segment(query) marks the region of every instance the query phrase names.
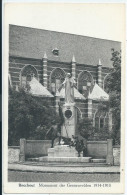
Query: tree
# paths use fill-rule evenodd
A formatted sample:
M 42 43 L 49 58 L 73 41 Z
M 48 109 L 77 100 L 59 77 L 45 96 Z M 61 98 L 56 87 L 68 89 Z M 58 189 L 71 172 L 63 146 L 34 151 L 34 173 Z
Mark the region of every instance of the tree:
M 80 131 L 80 135 L 84 138 L 87 139 L 92 136 L 94 132 L 93 123 L 92 119 L 88 118 L 85 118 L 81 119 L 78 123 L 78 128 L 77 126 L 79 133 Z
M 112 50 L 112 56 L 111 60 L 113 63 L 113 68 L 109 77 L 107 77 L 106 82 L 106 89 L 109 94 L 110 98 L 109 103 L 109 107 L 111 108 L 113 115 L 113 138 L 116 144 L 120 142 L 120 136 L 121 118 L 120 114 L 121 112 L 121 52 L 115 51 L 113 48 Z
M 20 138 L 33 139 L 44 139 L 47 131 L 54 122 L 57 123 L 59 122 L 59 117 L 56 113 L 54 109 L 49 106 L 48 103 L 41 98 L 32 96 L 30 93 L 25 92 L 25 90 L 21 89 L 18 92 L 12 89 L 9 98 L 9 122 L 8 120 L 9 126 L 9 134 L 8 139 L 9 145 L 19 145 L 19 140 Z M 40 124 L 41 128 L 37 128 Z

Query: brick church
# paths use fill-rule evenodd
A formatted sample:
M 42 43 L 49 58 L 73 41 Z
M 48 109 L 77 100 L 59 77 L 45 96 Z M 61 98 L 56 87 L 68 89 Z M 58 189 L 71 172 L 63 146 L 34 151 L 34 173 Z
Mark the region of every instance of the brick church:
M 49 103 L 52 107 L 53 106 L 58 113 L 58 103 L 64 104 L 65 92 L 63 88 L 59 91 L 59 89 L 65 78 L 67 73 L 71 73 L 76 82 L 74 90 L 75 101 L 78 114 L 80 118 L 88 117 L 93 119 L 93 126 L 98 128 L 102 128 L 106 125 L 108 125 L 110 131 L 112 128 L 112 114 L 110 110 L 105 112 L 99 112 L 98 105 L 100 101 L 104 101 L 104 102 L 109 100 L 109 96 L 106 91 L 105 87 L 106 79 L 110 76 L 110 72 L 112 68 L 111 53 L 111 49 L 113 48 L 119 52 L 121 46 L 120 42 L 84 36 L 52 31 L 32 28 L 14 25 L 10 25 L 9 28 L 9 84 L 17 90 L 19 86 L 26 87 L 28 83 L 30 86 L 30 91 L 33 95 L 41 98 L 45 98 Z

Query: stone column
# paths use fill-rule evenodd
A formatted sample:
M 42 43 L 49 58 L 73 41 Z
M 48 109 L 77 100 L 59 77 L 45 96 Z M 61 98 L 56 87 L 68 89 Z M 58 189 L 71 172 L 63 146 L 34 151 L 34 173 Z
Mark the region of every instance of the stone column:
M 102 64 L 100 59 L 99 58 L 99 62 L 97 66 L 97 73 L 98 81 L 97 79 L 98 85 L 102 88 L 103 88 L 102 83 Z
M 24 162 L 25 161 L 26 147 L 26 139 L 22 138 L 24 139 L 20 139 L 20 149 L 19 160 L 20 162 Z
M 60 101 L 59 92 L 56 92 L 55 99 L 56 107 L 56 111 L 59 115 L 59 103 Z
M 76 78 L 76 63 L 75 56 L 73 54 L 72 61 L 72 75 L 75 80 Z
M 90 96 L 90 92 L 88 96 L 87 102 L 88 106 L 87 104 L 88 108 L 88 118 L 92 118 L 92 100 Z
M 43 83 L 44 87 L 48 88 L 47 87 L 47 56 L 45 52 L 43 59 Z
M 113 165 L 113 140 L 111 139 L 107 139 L 107 152 L 106 163 L 112 165 Z

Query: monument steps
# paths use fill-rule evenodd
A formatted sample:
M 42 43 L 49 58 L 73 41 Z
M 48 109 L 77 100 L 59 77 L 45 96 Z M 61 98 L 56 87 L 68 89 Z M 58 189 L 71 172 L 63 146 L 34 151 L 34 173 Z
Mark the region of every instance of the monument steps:
M 91 159 L 91 162 L 96 163 L 106 163 L 106 159 Z
M 27 160 L 27 161 L 22 164 L 29 165 L 37 166 L 41 166 L 52 167 L 50 166 L 55 167 L 106 167 L 110 166 L 109 164 L 105 163 L 91 163 L 93 162 L 85 163 L 80 163 L 74 162 L 76 163 L 63 162 L 65 163 L 61 162 L 45 162 L 39 161 L 39 158 L 37 162 L 37 157 L 36 159 L 32 158 L 28 159 Z
M 57 156 L 53 157 L 55 156 L 50 157 L 52 156 L 49 156 L 45 157 L 39 157 L 39 161 L 46 162 L 58 162 L 73 163 L 89 163 L 91 159 L 91 157 L 72 157 L 74 156 L 70 157 L 55 157 Z

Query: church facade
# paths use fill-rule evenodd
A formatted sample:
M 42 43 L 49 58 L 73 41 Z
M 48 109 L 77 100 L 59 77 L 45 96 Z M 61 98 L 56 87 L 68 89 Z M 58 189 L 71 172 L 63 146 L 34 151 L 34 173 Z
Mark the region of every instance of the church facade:
M 58 32 L 32 28 L 13 25 L 9 25 L 9 80 L 10 86 L 16 88 L 18 91 L 18 87 L 27 87 L 28 83 L 30 85 L 30 89 L 32 94 L 41 98 L 46 98 L 50 105 L 54 107 L 58 113 L 59 103 L 63 104 L 65 100 L 65 93 L 63 87 L 61 90 L 61 85 L 64 81 L 67 73 L 71 73 L 72 76 L 75 80 L 74 97 L 75 95 L 75 104 L 80 118 L 91 118 L 93 122 L 93 126 L 99 128 L 103 128 L 106 124 L 111 131 L 112 127 L 112 114 L 110 110 L 105 112 L 98 112 L 98 106 L 100 102 L 109 102 L 109 96 L 106 92 L 105 86 L 106 80 L 109 76 L 112 68 L 111 53 L 111 49 L 113 48 L 118 51 L 120 51 L 121 44 L 119 42 L 101 39 L 71 34 Z

